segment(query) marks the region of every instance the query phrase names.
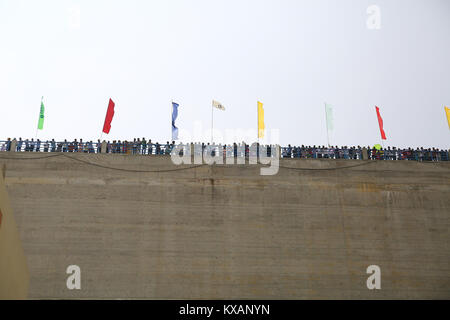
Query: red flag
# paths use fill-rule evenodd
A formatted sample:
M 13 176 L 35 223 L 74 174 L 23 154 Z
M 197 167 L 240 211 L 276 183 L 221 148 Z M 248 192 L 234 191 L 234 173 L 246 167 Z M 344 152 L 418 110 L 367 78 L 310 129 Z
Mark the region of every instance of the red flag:
M 383 140 L 387 140 L 385 132 L 383 128 L 383 120 L 380 114 L 380 111 L 378 107 L 376 106 L 375 105 L 377 114 L 380 130 L 381 136 Z
M 115 104 L 110 98 L 109 103 L 109 105 L 107 111 L 105 120 L 103 130 L 104 133 L 109 134 L 111 128 L 111 124 L 114 114 L 114 110 Z

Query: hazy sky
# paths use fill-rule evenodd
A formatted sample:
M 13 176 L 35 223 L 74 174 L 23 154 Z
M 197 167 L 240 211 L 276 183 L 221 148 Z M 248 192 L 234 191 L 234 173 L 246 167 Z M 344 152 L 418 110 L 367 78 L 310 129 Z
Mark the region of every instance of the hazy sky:
M 110 135 L 102 135 L 109 140 L 145 137 L 161 143 L 171 139 L 171 100 L 180 104 L 178 123 L 182 140 L 187 137 L 185 131 L 193 132 L 195 121 L 200 121 L 207 140 L 211 124 L 211 100 L 216 99 L 226 107 L 226 111 L 214 110 L 215 129 L 256 130 L 257 99 L 264 102 L 266 129 L 279 129 L 281 144 L 327 144 L 324 101 L 333 105 L 335 130 L 330 138 L 333 145 L 371 145 L 381 142 L 374 105 L 380 106 L 388 139 L 386 146 L 432 146 L 450 148 L 450 133 L 444 113 L 444 105 L 450 106 L 450 1 L 446 0 L 290 0 L 154 0 L 150 1 L 0 0 L 0 107 L 2 117 L 0 139 L 35 137 L 42 95 L 46 106 L 44 130 L 39 132 L 38 138 L 68 138 L 99 139 L 109 98 L 117 103 Z M 376 4 L 380 9 L 381 29 L 368 29 L 366 8 Z

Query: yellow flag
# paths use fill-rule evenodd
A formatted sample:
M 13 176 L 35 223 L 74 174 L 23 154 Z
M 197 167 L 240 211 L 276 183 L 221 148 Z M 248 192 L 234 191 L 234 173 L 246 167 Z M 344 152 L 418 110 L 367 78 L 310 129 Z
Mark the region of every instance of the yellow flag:
M 445 110 L 446 114 L 449 127 L 450 129 L 450 108 L 446 107 L 445 106 Z
M 264 119 L 264 112 L 263 105 L 262 103 L 258 101 L 258 138 L 264 138 L 264 132 L 265 128 Z

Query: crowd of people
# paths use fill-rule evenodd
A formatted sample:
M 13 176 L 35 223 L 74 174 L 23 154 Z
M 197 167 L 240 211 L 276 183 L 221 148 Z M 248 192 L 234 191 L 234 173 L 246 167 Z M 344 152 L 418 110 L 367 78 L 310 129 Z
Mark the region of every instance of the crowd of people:
M 371 160 L 405 160 L 428 161 L 449 161 L 449 150 L 441 150 L 437 148 L 415 148 L 417 149 L 408 148 L 404 149 L 393 147 L 382 148 L 378 149 L 374 147 L 362 147 L 360 146 L 354 147 L 341 146 L 343 147 L 333 146 L 328 147 L 322 146 L 290 146 L 282 148 L 282 158 L 317 158 L 340 159 Z
M 42 141 L 38 139 L 11 139 L 9 138 L 5 141 L 0 141 L 0 151 L 31 152 L 59 152 L 106 153 L 152 155 L 170 155 L 175 145 L 174 141 L 163 144 L 153 142 L 144 138 L 131 141 L 107 141 L 103 143 L 98 139 L 97 142 L 80 140 L 66 141 L 68 140 L 60 141 L 50 140 Z M 443 150 L 436 148 L 418 148 L 414 149 L 410 148 L 404 149 L 394 147 L 390 147 L 378 149 L 374 147 L 362 147 L 332 146 L 328 147 L 322 146 L 293 146 L 289 145 L 286 147 L 280 147 L 280 157 L 287 158 L 330 159 L 380 160 L 404 160 L 427 161 L 449 161 L 449 150 Z M 224 156 L 244 156 L 248 157 L 254 151 L 259 153 L 258 148 L 255 148 L 243 142 L 229 145 L 219 145 L 211 148 L 213 155 L 222 148 Z M 204 150 L 211 147 L 209 143 L 193 143 L 194 150 Z M 269 157 L 274 155 L 273 146 L 264 146 Z

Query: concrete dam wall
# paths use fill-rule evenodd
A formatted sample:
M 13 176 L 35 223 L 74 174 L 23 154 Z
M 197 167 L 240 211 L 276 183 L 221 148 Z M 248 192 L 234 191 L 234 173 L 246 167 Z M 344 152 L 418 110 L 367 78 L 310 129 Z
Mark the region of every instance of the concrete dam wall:
M 220 299 L 450 299 L 450 163 L 421 163 L 410 161 L 381 161 L 282 159 L 279 173 L 274 176 L 261 176 L 258 165 L 174 166 L 168 157 L 101 154 L 52 154 L 0 153 L 0 164 L 5 170 L 5 181 L 27 260 L 30 276 L 29 298 L 71 298 Z M 81 290 L 69 290 L 66 284 L 69 275 L 65 272 L 69 265 L 80 266 Z M 372 265 L 379 266 L 381 271 L 381 289 L 369 290 L 366 283 L 369 276 L 366 269 Z

